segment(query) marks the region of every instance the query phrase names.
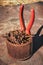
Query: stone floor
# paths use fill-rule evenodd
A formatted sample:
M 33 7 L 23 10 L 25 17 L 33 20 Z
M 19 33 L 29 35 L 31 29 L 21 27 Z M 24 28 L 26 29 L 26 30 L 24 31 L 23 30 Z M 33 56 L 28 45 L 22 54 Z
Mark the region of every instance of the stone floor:
M 35 10 L 35 20 L 31 30 L 31 33 L 34 34 L 33 39 L 33 54 L 31 58 L 27 60 L 23 61 L 20 61 L 16 60 L 9 56 L 8 51 L 7 53 L 6 41 L 2 36 L 2 34 L 6 34 L 5 33 L 13 30 L 20 29 L 19 20 L 19 8 L 20 6 L 19 5 L 15 6 L 0 6 L 0 65 L 43 65 L 43 2 L 40 2 L 36 3 L 24 5 L 24 20 L 26 24 L 26 27 L 28 23 L 30 18 L 30 12 L 31 8 L 34 8 Z

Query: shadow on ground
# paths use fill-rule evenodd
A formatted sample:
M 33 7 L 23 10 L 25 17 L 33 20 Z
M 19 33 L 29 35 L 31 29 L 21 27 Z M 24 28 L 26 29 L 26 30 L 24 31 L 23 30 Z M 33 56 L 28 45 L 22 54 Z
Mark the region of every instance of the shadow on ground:
M 43 47 L 43 33 L 41 36 L 40 33 L 43 28 L 43 25 L 42 25 L 37 32 L 33 38 L 33 55 L 42 45 Z

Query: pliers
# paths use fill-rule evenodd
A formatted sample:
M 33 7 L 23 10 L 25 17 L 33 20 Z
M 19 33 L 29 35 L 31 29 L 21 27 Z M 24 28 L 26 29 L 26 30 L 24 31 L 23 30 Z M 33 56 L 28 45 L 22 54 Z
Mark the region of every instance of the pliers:
M 31 14 L 30 21 L 27 26 L 26 28 L 25 26 L 23 17 L 23 13 L 24 5 L 21 5 L 20 8 L 20 13 L 19 11 L 20 16 L 19 14 L 20 22 L 21 31 L 25 31 L 26 33 L 26 34 L 30 35 L 32 33 L 30 31 L 34 22 L 35 17 L 35 13 L 34 9 L 31 9 Z

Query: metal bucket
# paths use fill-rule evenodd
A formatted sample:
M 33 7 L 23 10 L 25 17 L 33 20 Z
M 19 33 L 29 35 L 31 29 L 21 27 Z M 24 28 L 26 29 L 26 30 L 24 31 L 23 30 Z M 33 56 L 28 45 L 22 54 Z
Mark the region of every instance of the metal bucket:
M 25 60 L 31 57 L 32 53 L 32 47 L 33 45 L 32 40 L 32 36 L 30 36 L 29 41 L 29 42 L 22 44 L 12 44 L 8 39 L 6 40 L 8 52 L 14 59 Z

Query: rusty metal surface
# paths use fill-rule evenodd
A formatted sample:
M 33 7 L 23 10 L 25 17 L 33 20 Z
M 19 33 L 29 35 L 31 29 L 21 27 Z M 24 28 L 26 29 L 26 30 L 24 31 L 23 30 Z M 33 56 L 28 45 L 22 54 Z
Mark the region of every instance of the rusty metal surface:
M 14 43 L 15 44 L 13 44 L 7 40 L 6 40 L 8 52 L 14 59 L 23 60 L 29 59 L 31 57 L 32 53 L 32 49 L 33 43 L 32 42 L 32 38 L 31 38 L 28 40 L 30 41 L 24 44 L 23 44 L 19 45 L 21 44 L 18 45 Z
M 33 37 L 33 54 L 31 58 L 25 61 L 20 61 L 16 60 L 9 56 L 7 51 L 6 42 L 4 38 L 2 37 L 0 37 L 0 61 L 1 59 L 0 64 L 2 65 L 1 63 L 3 62 L 3 64 L 4 65 L 5 62 L 5 65 L 7 64 L 8 65 L 43 65 L 43 3 L 35 3 L 33 4 L 25 5 L 24 10 L 24 19 L 27 26 L 27 24 L 30 18 L 30 9 L 33 8 L 35 9 L 35 21 L 33 26 L 31 30 L 31 33 L 36 35 Z M 19 6 L 3 6 L 5 7 L 1 6 L 0 7 L 0 36 L 1 34 L 5 34 L 5 33 L 10 31 L 11 30 L 19 29 L 20 28 L 19 23 Z

